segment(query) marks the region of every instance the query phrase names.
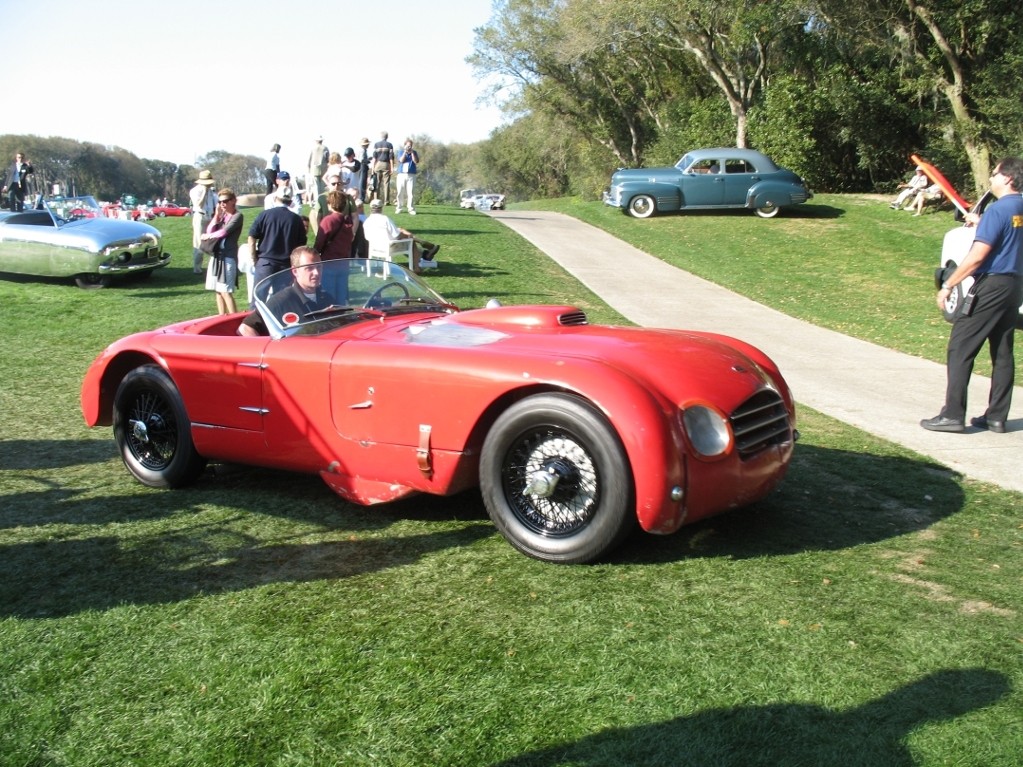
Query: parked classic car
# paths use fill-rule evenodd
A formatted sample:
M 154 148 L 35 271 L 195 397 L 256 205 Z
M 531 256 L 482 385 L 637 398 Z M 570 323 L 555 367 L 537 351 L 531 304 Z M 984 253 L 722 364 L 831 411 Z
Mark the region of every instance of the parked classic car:
M 711 148 L 694 150 L 684 155 L 674 167 L 630 169 L 620 169 L 613 174 L 610 187 L 602 196 L 606 204 L 619 208 L 637 218 L 647 218 L 658 212 L 704 209 L 743 208 L 752 209 L 762 218 L 773 218 L 782 208 L 806 202 L 813 195 L 798 174 L 778 166 L 764 154 L 753 150 L 733 148 Z
M 525 554 L 550 562 L 579 563 L 603 557 L 635 528 L 666 535 L 687 523 L 756 501 L 769 493 L 786 473 L 796 437 L 794 403 L 781 373 L 766 355 L 742 341 L 710 333 L 590 325 L 581 309 L 570 306 L 499 306 L 460 311 L 399 264 L 378 260 L 346 259 L 314 265 L 329 296 L 320 310 L 273 310 L 274 295 L 289 288 L 293 277 L 287 270 L 257 284 L 254 302 L 270 336 L 244 337 L 236 334 L 245 313 L 194 320 L 122 338 L 103 351 L 85 375 L 80 402 L 88 426 L 110 425 L 126 467 L 144 485 L 171 489 L 197 482 L 209 460 L 316 473 L 345 500 L 368 506 L 417 493 L 448 495 L 479 485 L 490 518 L 510 543 Z
M 37 208 L 20 212 L 0 212 L 0 272 L 57 277 L 73 277 L 80 287 L 104 287 L 114 277 L 132 274 L 145 276 L 168 263 L 171 255 L 163 253 L 161 233 L 151 226 L 133 221 L 107 217 L 99 203 L 91 195 L 42 200 Z
M 190 215 L 191 211 L 189 207 L 180 206 L 173 203 L 169 203 L 166 205 L 155 205 L 150 208 L 151 212 L 157 217 L 176 216 L 178 217 Z
M 473 207 L 477 210 L 505 210 L 505 196 L 500 194 L 492 193 L 477 194 L 473 199 Z
M 961 225 L 947 232 L 944 239 L 938 268 L 950 269 L 949 274 L 959 265 L 968 253 L 972 245 L 976 231 L 975 227 Z M 974 284 L 974 277 L 967 277 L 953 288 L 946 299 L 942 314 L 948 322 L 954 322 L 963 311 L 965 298 Z M 971 209 L 972 213 L 982 214 L 986 207 L 997 199 L 988 190 Z M 1020 317 L 1016 327 L 1023 327 L 1023 303 L 1020 304 Z M 962 215 L 957 212 L 957 220 L 962 220 Z

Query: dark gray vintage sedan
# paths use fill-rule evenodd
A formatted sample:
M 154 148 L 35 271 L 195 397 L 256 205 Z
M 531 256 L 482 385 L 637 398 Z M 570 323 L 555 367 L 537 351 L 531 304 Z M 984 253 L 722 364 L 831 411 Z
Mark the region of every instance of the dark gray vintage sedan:
M 115 277 L 127 275 L 146 275 L 170 262 L 170 255 L 163 252 L 160 231 L 151 226 L 133 221 L 110 218 L 92 196 L 56 198 L 42 201 L 36 208 L 19 212 L 5 211 L 0 214 L 0 272 L 55 277 L 71 277 L 83 288 L 104 287 Z
M 604 203 L 621 209 L 638 218 L 647 218 L 658 212 L 700 209 L 750 208 L 763 218 L 775 217 L 781 208 L 806 202 L 812 195 L 802 178 L 793 172 L 778 166 L 769 158 L 758 151 L 735 148 L 710 148 L 689 151 L 672 167 L 632 169 L 620 169 L 613 174 L 610 187 L 604 194 Z

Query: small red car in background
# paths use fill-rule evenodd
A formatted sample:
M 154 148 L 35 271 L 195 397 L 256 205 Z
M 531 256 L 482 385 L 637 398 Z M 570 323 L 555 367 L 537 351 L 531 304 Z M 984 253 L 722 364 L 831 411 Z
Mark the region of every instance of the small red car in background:
M 156 205 L 148 208 L 156 217 L 177 216 L 188 216 L 191 212 L 189 208 L 177 205 L 169 202 L 167 205 Z

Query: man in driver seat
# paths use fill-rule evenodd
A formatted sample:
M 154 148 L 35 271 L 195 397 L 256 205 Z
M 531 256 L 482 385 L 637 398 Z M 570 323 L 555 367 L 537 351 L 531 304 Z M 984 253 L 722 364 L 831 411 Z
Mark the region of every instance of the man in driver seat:
M 271 295 L 266 303 L 267 307 L 284 326 L 299 324 L 305 319 L 308 313 L 329 307 L 336 303 L 335 298 L 321 287 L 321 258 L 313 248 L 306 246 L 299 246 L 290 253 L 290 263 L 294 281 L 290 286 Z M 238 334 L 244 336 L 263 336 L 270 334 L 258 311 L 253 311 L 238 327 Z

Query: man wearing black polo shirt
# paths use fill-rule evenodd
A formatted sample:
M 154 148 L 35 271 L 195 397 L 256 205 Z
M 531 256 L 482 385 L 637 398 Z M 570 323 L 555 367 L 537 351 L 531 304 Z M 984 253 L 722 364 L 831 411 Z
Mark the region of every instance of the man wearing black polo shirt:
M 275 206 L 260 213 L 252 224 L 248 236 L 248 242 L 255 263 L 254 284 L 258 284 L 263 279 L 272 274 L 289 268 L 290 254 L 298 247 L 306 244 L 306 232 L 301 217 L 288 208 L 292 201 L 292 192 L 290 186 L 283 186 L 278 189 Z
M 967 221 L 978 226 L 974 242 L 967 256 L 941 287 L 937 295 L 937 305 L 942 308 L 950 290 L 968 276 L 975 278 L 973 310 L 967 315 L 959 317 L 953 325 L 947 351 L 947 388 L 945 405 L 938 416 L 920 421 L 922 427 L 931 431 L 964 432 L 968 385 L 975 359 L 986 342 L 989 346 L 993 366 L 988 407 L 984 414 L 970 420 L 973 426 L 1003 434 L 1010 407 L 1014 378 L 1013 342 L 1018 311 L 1023 297 L 1023 200 L 1019 191 L 1023 186 L 1023 159 L 1010 157 L 1000 161 L 991 177 L 991 190 L 997 201 L 987 207 L 978 223 L 976 216 L 968 216 Z
M 329 307 L 336 303 L 335 298 L 322 287 L 322 262 L 318 253 L 310 247 L 300 246 L 290 255 L 289 264 L 292 271 L 294 280 L 291 285 L 272 294 L 266 302 L 267 307 L 282 326 L 287 327 L 300 324 L 307 319 L 308 313 Z M 244 336 L 268 336 L 268 330 L 258 310 L 252 312 L 238 327 L 237 334 Z

